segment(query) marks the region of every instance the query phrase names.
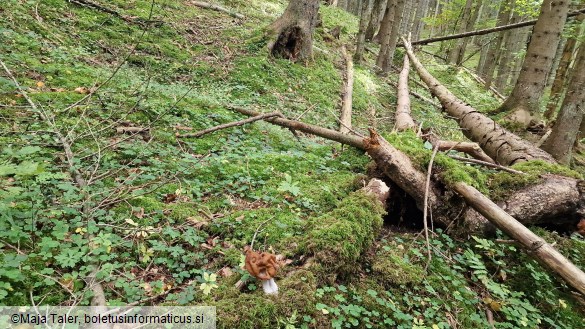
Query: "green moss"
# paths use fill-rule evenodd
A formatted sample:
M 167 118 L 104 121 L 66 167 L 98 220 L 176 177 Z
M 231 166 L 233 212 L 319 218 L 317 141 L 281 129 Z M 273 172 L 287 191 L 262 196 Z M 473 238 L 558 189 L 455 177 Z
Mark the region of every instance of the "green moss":
M 275 296 L 267 296 L 260 288 L 252 294 L 240 293 L 238 296 L 230 298 L 224 298 L 210 304 L 217 307 L 218 328 L 277 328 L 280 320 L 288 319 L 295 314 L 309 315 L 315 311 L 315 300 L 316 280 L 314 276 L 310 271 L 304 270 L 297 270 L 289 275 L 281 281 L 276 280 L 279 287 L 279 293 Z
M 554 174 L 581 179 L 584 177 L 579 173 L 561 165 L 553 164 L 540 160 L 535 160 L 520 163 L 511 167 L 515 169 L 524 172 L 526 175 L 520 175 L 502 171 L 492 174 L 489 178 L 490 196 L 495 200 L 501 200 L 511 193 L 529 185 L 534 184 L 541 181 L 541 175 L 548 174 Z
M 327 270 L 331 272 L 344 267 L 349 267 L 357 261 L 365 250 L 370 246 L 382 224 L 382 217 L 384 211 L 375 196 L 359 191 L 351 194 L 340 202 L 337 208 L 330 212 L 318 217 L 310 219 L 308 223 L 308 231 L 300 247 L 306 253 L 313 254 L 320 264 Z
M 487 193 L 486 185 L 487 183 L 487 176 L 480 170 L 470 165 L 465 165 L 460 162 L 450 158 L 446 155 L 440 152 L 435 155 L 434 164 L 440 172 L 445 183 L 449 185 L 458 182 L 464 182 L 478 189 L 483 193 Z M 387 140 L 395 147 L 407 155 L 408 155 L 417 169 L 423 172 L 427 172 L 432 153 L 431 146 L 427 148 L 425 143 L 417 136 L 414 131 L 409 130 L 401 133 L 393 133 L 386 136 Z
M 372 271 L 378 281 L 385 286 L 393 285 L 396 286 L 417 283 L 423 279 L 424 271 L 420 265 L 414 264 L 404 258 L 403 252 L 396 249 L 388 248 L 389 249 L 378 253 L 375 257 L 372 267 Z

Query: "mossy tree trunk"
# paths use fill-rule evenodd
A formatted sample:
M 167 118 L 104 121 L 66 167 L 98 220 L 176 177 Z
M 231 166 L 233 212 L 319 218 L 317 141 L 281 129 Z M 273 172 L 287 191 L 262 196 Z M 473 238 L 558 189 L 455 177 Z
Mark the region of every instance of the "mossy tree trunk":
M 533 120 L 539 120 L 539 102 L 547 81 L 547 76 L 553 63 L 556 50 L 561 38 L 561 34 L 567 17 L 570 1 L 566 0 L 554 1 L 556 0 L 545 0 L 542 4 L 539 17 L 534 27 L 531 39 L 520 74 L 511 94 L 504 103 L 500 106 L 499 111 L 504 112 L 511 112 L 510 119 L 526 126 Z
M 272 38 L 268 45 L 270 51 L 273 56 L 288 59 L 292 61 L 301 61 L 306 62 L 312 59 L 313 33 L 318 21 L 319 0 L 291 0 L 288 6 L 282 16 L 272 23 L 268 28 Z
M 575 63 L 573 74 L 568 84 L 567 92 L 562 104 L 560 112 L 555 124 L 552 129 L 552 132 L 542 148 L 554 156 L 560 163 L 569 164 L 571 157 L 572 149 L 579 131 L 585 108 L 585 45 L 581 44 Z

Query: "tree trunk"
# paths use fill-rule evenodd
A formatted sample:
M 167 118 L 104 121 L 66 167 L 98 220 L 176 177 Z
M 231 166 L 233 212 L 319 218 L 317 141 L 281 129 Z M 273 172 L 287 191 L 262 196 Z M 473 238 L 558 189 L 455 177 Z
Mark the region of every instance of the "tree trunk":
M 552 129 L 552 133 L 542 147 L 545 150 L 551 154 L 560 162 L 566 164 L 570 163 L 572 151 L 583 117 L 583 112 L 585 109 L 585 45 L 581 44 L 579 48 L 572 76 L 568 84 L 567 91 L 558 117 Z
M 374 3 L 371 16 L 370 15 L 370 20 L 367 27 L 365 35 L 365 39 L 369 41 L 373 40 L 380 27 L 380 23 L 382 22 L 387 4 L 387 0 L 375 0 Z
M 410 103 L 410 98 L 408 84 L 408 78 L 410 66 L 408 56 L 404 56 L 404 61 L 403 68 L 399 75 L 397 95 L 397 106 L 395 114 L 395 124 L 396 130 L 401 131 L 409 129 L 416 128 L 416 126 L 411 116 Z
M 572 61 L 574 52 L 577 44 L 577 37 L 580 33 L 581 28 L 578 28 L 576 35 L 568 39 L 564 45 L 562 53 L 551 88 L 549 101 L 547 105 L 547 109 L 544 115 L 545 118 L 549 120 L 553 118 L 556 112 L 566 80 L 569 67 Z M 577 17 L 577 25 L 583 20 L 584 15 L 582 15 Z
M 528 28 L 523 28 L 517 30 L 511 43 L 512 47 L 509 51 L 512 55 L 512 62 L 511 64 L 512 68 L 510 71 L 509 83 L 505 87 L 511 85 L 515 85 L 519 77 L 521 70 L 525 57 L 526 56 L 521 53 L 530 37 L 530 32 Z
M 429 0 L 419 0 L 419 2 L 414 19 L 414 23 L 412 29 L 412 39 L 417 41 L 420 37 L 420 32 L 423 25 L 423 23 L 422 19 L 427 15 L 429 4 Z
M 376 67 L 381 68 L 384 62 L 384 55 L 388 50 L 389 45 L 390 41 L 390 37 L 394 24 L 395 26 L 394 18 L 396 9 L 397 1 L 399 0 L 388 0 L 378 34 L 375 38 L 379 41 L 380 45 L 380 49 L 376 61 Z
M 482 149 L 493 159 L 498 163 L 504 165 L 512 165 L 520 162 L 538 159 L 553 163 L 556 161 L 547 153 L 508 131 L 489 118 L 457 98 L 425 69 L 415 56 L 411 46 L 405 41 L 405 48 L 413 66 L 416 68 L 421 78 L 427 85 L 431 91 L 440 101 L 445 111 L 451 116 L 456 118 L 466 137 L 479 144 Z
M 486 63 L 481 72 L 480 71 L 480 75 L 485 81 L 485 87 L 489 89 L 491 87 L 497 62 L 498 62 L 501 48 L 504 40 L 505 32 L 499 32 L 497 37 L 492 46 L 490 47 L 486 56 Z M 508 25 L 511 17 L 511 9 L 514 4 L 514 0 L 509 6 L 503 1 L 500 7 L 497 18 L 497 26 L 501 26 Z
M 319 0 L 290 0 L 289 4 L 282 16 L 269 26 L 272 39 L 267 46 L 273 56 L 288 59 L 292 61 L 301 61 L 306 62 L 312 59 L 313 33 L 318 21 Z
M 457 33 L 461 33 L 472 30 L 478 15 L 472 14 L 473 0 L 467 0 L 466 4 L 463 10 L 463 15 L 459 29 Z M 455 46 L 451 50 L 448 55 L 448 59 L 449 63 L 458 65 L 462 59 L 465 50 L 466 42 L 467 38 L 463 39 L 457 39 Z M 478 7 L 474 8 L 474 13 L 478 13 Z M 481 6 L 481 1 L 476 5 L 477 6 Z
M 433 14 L 433 19 L 436 21 L 437 18 L 440 13 L 441 9 L 441 1 L 439 0 L 435 0 L 435 6 Z M 431 27 L 430 31 L 429 32 L 429 37 L 433 37 L 436 23 L 434 23 Z
M 395 4 L 393 14 L 393 20 L 388 26 L 389 31 L 385 34 L 387 38 L 384 43 L 387 46 L 381 47 L 377 59 L 376 64 L 381 70 L 384 75 L 390 71 L 395 50 L 399 35 L 399 29 L 405 3 L 405 0 L 394 0 Z
M 514 56 L 514 50 L 521 48 L 517 43 L 517 30 L 510 30 L 505 32 L 503 43 L 503 45 L 500 50 L 499 60 L 495 82 L 495 86 L 500 92 L 504 92 L 510 78 Z M 520 20 L 520 16 L 517 11 L 513 11 L 512 16 L 510 19 L 510 23 L 515 24 Z
M 402 17 L 400 25 L 400 28 L 398 36 L 405 35 L 407 35 L 412 29 L 412 21 L 414 12 L 413 7 L 416 6 L 419 0 L 406 0 L 404 6 L 402 13 Z
M 524 63 L 521 71 L 512 93 L 504 103 L 499 107 L 499 112 L 511 112 L 510 119 L 526 126 L 530 124 L 531 120 L 539 120 L 539 106 L 540 99 L 547 81 L 547 76 L 550 70 L 566 19 L 569 7 L 570 1 L 562 0 L 544 0 L 541 9 L 539 17 L 534 27 L 531 40 L 527 50 Z
M 363 3 L 361 14 L 358 34 L 356 38 L 356 50 L 354 55 L 354 59 L 359 65 L 363 60 L 363 54 L 365 46 L 366 31 L 368 24 L 371 20 L 373 5 L 374 0 L 364 0 L 364 5 Z

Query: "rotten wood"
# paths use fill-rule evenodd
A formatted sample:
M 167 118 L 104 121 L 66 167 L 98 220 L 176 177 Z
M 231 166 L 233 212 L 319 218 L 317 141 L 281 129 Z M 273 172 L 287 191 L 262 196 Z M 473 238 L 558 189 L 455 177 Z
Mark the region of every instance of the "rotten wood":
M 277 112 L 273 112 L 271 113 L 261 114 L 256 116 L 250 117 L 250 118 L 234 122 L 232 122 L 216 126 L 200 131 L 194 133 L 180 134 L 176 133 L 176 137 L 182 138 L 191 137 L 195 137 L 197 138 L 212 132 L 237 126 L 240 126 L 257 121 L 264 120 L 268 118 L 279 117 L 283 115 Z
M 353 59 L 349 54 L 344 46 L 342 46 L 341 51 L 346 63 L 345 80 L 342 95 L 342 105 L 340 119 L 340 125 L 339 132 L 347 134 L 352 130 L 352 112 L 353 94 L 354 76 Z
M 243 15 L 218 5 L 200 1 L 191 1 L 192 4 L 198 7 L 217 11 L 225 13 L 232 17 L 240 19 L 244 19 L 246 17 Z
M 463 130 L 464 135 L 478 144 L 485 152 L 490 157 L 500 164 L 505 165 L 510 165 L 521 162 L 532 160 L 542 160 L 551 163 L 556 163 L 553 157 L 549 154 L 507 130 L 499 125 L 493 120 L 459 99 L 454 95 L 426 70 L 416 57 L 410 44 L 403 38 L 408 56 L 422 79 L 427 85 L 433 94 L 438 98 L 446 112 L 451 116 L 457 119 L 459 125 Z
M 485 29 L 478 30 L 455 34 L 446 36 L 429 38 L 412 42 L 411 46 L 412 45 L 425 45 L 431 43 L 442 41 L 457 39 L 467 37 L 479 35 L 483 35 L 496 32 L 520 28 L 528 26 L 532 26 L 536 24 L 537 19 L 522 22 Z M 585 12 L 585 8 L 579 10 L 571 12 L 567 15 L 567 18 L 577 16 Z M 403 42 L 396 45 L 399 47 L 403 47 L 407 44 Z

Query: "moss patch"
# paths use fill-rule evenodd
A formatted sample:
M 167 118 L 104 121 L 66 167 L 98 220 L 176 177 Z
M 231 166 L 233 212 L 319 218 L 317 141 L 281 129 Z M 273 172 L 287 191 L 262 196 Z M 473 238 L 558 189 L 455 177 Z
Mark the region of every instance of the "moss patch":
M 314 255 L 323 268 L 330 272 L 335 271 L 343 267 L 347 268 L 352 266 L 360 257 L 363 252 L 370 246 L 382 224 L 382 216 L 385 212 L 377 199 L 373 195 L 358 191 L 351 194 L 340 202 L 337 208 L 328 213 L 310 220 L 308 226 L 308 232 L 300 245 L 304 252 Z

